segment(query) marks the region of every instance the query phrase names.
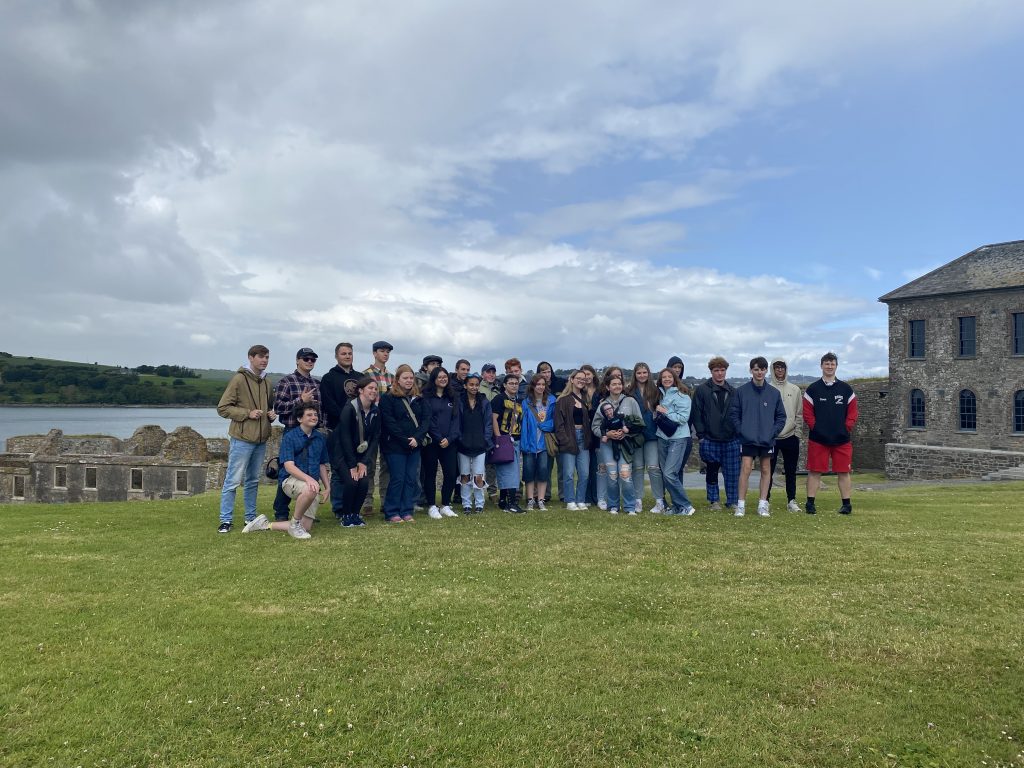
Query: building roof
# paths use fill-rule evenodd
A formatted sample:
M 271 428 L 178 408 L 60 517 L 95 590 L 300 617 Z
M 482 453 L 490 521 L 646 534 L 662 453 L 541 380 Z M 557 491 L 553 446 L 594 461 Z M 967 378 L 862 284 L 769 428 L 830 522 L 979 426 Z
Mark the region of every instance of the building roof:
M 1010 289 L 1024 287 L 1024 240 L 982 246 L 880 297 L 879 301 L 886 302 L 925 297 L 981 291 Z

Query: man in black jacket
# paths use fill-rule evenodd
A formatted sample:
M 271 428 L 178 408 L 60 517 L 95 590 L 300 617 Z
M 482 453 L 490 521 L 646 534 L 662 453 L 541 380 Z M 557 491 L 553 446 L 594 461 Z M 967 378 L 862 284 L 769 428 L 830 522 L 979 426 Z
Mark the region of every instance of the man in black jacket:
M 735 429 L 728 416 L 731 399 L 735 396 L 735 390 L 726 380 L 728 363 L 723 357 L 715 356 L 707 363 L 712 377 L 696 388 L 693 405 L 693 423 L 699 439 L 699 456 L 707 464 L 706 477 L 707 498 L 713 511 L 721 510 L 718 482 L 718 469 L 722 469 L 726 493 L 726 507 L 734 509 L 739 499 L 740 442 L 735 433 Z
M 327 430 L 332 430 L 336 428 L 341 412 L 345 405 L 355 394 L 355 383 L 364 375 L 353 370 L 353 345 L 347 342 L 341 342 L 335 346 L 336 365 L 329 370 L 321 379 L 320 387 Z

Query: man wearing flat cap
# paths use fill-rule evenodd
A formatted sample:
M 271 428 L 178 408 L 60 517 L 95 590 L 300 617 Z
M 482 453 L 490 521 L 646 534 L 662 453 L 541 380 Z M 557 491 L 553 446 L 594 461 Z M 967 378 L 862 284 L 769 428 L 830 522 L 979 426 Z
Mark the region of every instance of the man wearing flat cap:
M 425 392 L 429 383 L 430 372 L 443 364 L 443 360 L 441 356 L 431 354 L 424 357 L 422 363 L 421 368 L 414 374 L 421 393 Z
M 295 416 L 297 405 L 313 405 L 317 408 L 318 424 L 323 424 L 322 401 L 319 381 L 312 376 L 312 371 L 319 357 L 310 347 L 302 347 L 296 354 L 296 370 L 280 379 L 276 385 L 274 399 L 274 410 L 286 432 L 298 426 L 299 418 Z M 274 503 L 275 520 L 286 521 L 290 519 L 289 508 L 290 499 L 284 492 L 279 484 Z
M 388 341 L 377 341 L 372 344 L 373 363 L 363 372 L 375 380 L 378 386 L 378 397 L 382 397 L 390 390 L 394 383 L 394 375 L 386 368 L 393 346 Z M 363 505 L 364 515 L 372 512 L 374 493 L 374 477 L 376 476 L 380 499 L 384 498 L 390 477 L 387 463 L 382 459 L 379 444 L 378 449 L 370 459 L 367 469 L 368 476 L 370 480 L 368 493 Z

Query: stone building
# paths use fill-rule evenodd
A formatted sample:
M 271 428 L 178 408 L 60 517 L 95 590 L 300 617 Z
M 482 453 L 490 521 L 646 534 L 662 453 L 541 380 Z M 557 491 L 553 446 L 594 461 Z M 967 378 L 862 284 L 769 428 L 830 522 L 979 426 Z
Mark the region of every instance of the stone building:
M 180 427 L 169 434 L 157 426 L 142 426 L 127 440 L 106 436 L 65 436 L 61 430 L 51 430 L 48 434 L 8 438 L 6 453 L 0 454 L 0 502 L 40 502 L 49 503 L 167 499 L 203 493 L 222 484 L 227 452 L 227 440 L 205 438 L 188 427 Z
M 890 477 L 929 479 L 984 476 L 1024 465 L 1024 240 L 981 247 L 879 298 L 889 309 L 889 394 L 892 417 L 892 442 L 886 446 L 886 470 Z

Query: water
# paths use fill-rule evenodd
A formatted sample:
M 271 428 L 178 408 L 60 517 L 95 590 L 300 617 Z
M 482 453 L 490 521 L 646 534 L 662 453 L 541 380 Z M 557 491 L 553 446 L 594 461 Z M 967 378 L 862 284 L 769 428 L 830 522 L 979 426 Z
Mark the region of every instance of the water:
M 189 426 L 205 437 L 227 437 L 229 421 L 219 416 L 215 408 L 75 407 L 0 407 L 0 448 L 6 449 L 6 439 L 12 436 L 45 434 L 52 428 L 62 429 L 66 435 L 85 434 L 99 434 L 128 439 L 139 426 L 157 424 L 168 433 L 181 426 Z

